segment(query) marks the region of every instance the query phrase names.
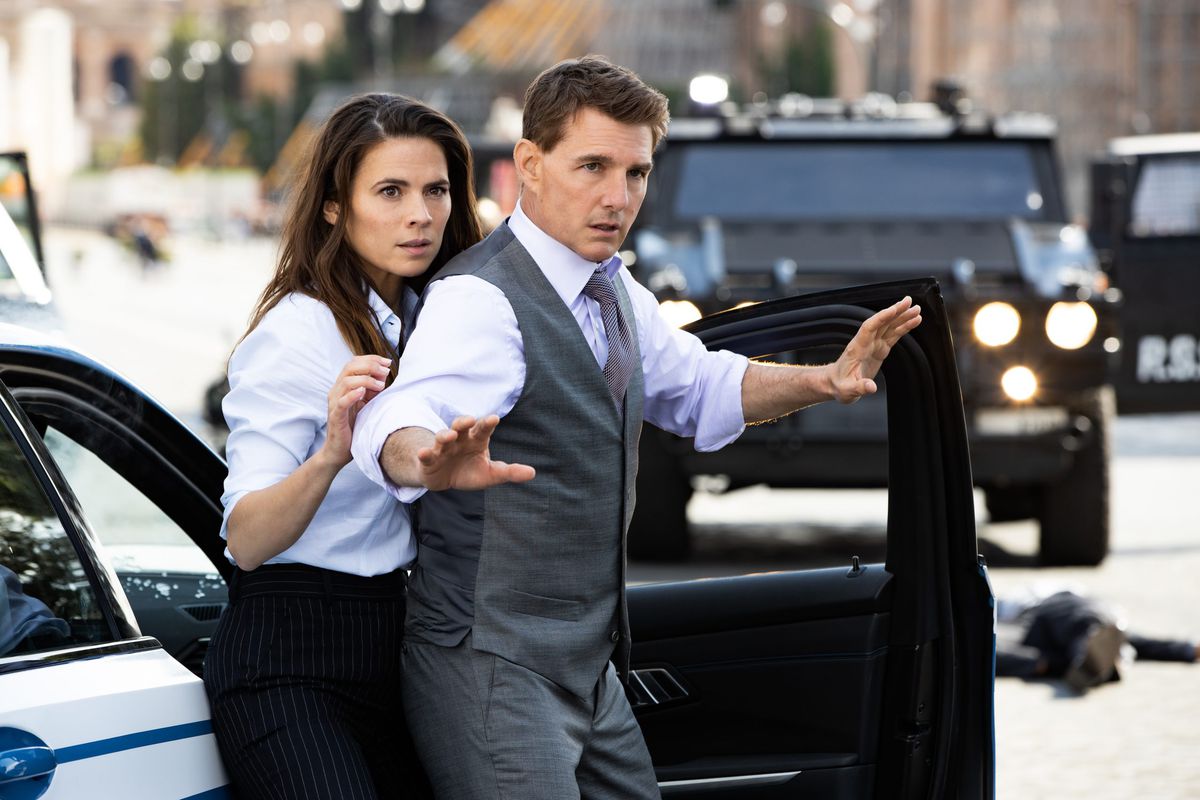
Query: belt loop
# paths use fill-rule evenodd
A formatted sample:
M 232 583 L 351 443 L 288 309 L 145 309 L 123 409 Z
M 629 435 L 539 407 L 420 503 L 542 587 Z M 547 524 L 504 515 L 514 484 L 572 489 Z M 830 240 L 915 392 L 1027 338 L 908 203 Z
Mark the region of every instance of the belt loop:
M 327 601 L 333 602 L 335 598 L 330 571 L 322 569 L 319 573 L 321 577 L 323 586 Z

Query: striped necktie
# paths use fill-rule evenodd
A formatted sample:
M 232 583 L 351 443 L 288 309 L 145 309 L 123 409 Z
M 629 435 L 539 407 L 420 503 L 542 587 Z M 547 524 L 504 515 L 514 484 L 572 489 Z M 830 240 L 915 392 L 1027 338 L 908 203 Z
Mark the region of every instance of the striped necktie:
M 598 303 L 608 344 L 608 356 L 603 368 L 603 375 L 618 408 L 623 407 L 623 399 L 634 369 L 633 349 L 628 326 L 620 308 L 615 288 L 605 273 L 602 266 L 592 273 L 583 289 L 584 294 Z

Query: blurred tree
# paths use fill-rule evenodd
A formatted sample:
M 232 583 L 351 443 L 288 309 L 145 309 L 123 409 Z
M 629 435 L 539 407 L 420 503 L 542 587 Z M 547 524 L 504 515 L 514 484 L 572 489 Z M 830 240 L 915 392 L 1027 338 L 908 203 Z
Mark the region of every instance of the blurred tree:
M 368 82 L 377 77 L 381 63 L 390 70 L 405 60 L 413 16 L 405 14 L 385 15 L 387 36 L 380 37 L 372 32 L 372 14 L 382 14 L 375 2 L 365 2 L 354 10 L 343 10 L 343 38 L 331 41 L 318 61 L 295 61 L 293 90 L 284 101 L 264 94 L 254 98 L 244 98 L 243 68 L 229 57 L 224 45 L 219 61 L 205 66 L 199 78 L 191 78 L 184 71 L 192 44 L 201 37 L 194 21 L 186 18 L 173 32 L 172 38 L 161 56 L 170 67 L 165 77 L 147 80 L 142 96 L 141 152 L 147 160 L 176 165 L 186 153 L 218 152 L 220 142 L 208 142 L 208 149 L 197 146 L 199 134 L 222 140 L 242 130 L 248 138 L 247 155 L 252 164 L 263 172 L 275 161 L 277 154 L 323 84 Z M 381 61 L 375 58 L 380 44 L 390 47 Z
M 776 97 L 789 92 L 796 92 L 815 97 L 831 97 L 835 92 L 836 80 L 832 30 L 829 22 L 823 18 L 813 15 L 801 35 L 790 35 L 781 56 L 773 59 L 765 55 L 760 55 L 760 71 L 766 91 L 770 95 Z
M 170 41 L 161 56 L 170 70 L 163 78 L 147 80 L 143 95 L 141 129 L 142 151 L 146 159 L 164 163 L 175 163 L 199 134 L 207 128 L 222 127 L 221 135 L 229 131 L 222 122 L 239 118 L 238 107 L 242 92 L 242 67 L 230 58 L 224 47 L 215 62 L 198 67 L 189 51 L 198 38 L 192 23 L 185 20 L 174 30 Z

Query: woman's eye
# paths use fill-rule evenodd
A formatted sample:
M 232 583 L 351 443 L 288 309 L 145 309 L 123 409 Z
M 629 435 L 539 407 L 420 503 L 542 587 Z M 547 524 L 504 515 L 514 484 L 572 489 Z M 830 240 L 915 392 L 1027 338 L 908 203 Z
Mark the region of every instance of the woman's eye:
M 433 187 L 430 187 L 429 192 L 431 196 L 436 197 L 441 197 L 445 196 L 448 192 L 447 187 L 441 186 L 437 186 Z
M 386 186 L 380 191 L 385 197 L 392 198 L 398 197 L 400 193 L 398 187 L 394 186 Z

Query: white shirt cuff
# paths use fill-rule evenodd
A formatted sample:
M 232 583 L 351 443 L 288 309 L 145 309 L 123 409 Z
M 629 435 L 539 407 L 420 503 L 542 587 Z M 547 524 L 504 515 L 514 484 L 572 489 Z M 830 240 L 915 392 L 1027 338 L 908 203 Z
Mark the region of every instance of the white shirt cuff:
M 726 363 L 726 373 L 711 385 L 710 393 L 704 397 L 704 413 L 697 426 L 694 446 L 697 451 L 706 452 L 718 450 L 737 439 L 744 431 L 746 426 L 742 400 L 742 382 L 750 361 L 744 356 L 727 351 L 719 351 L 713 355 L 722 356 Z
M 403 486 L 395 483 L 385 474 L 379 460 L 386 441 L 391 434 L 404 428 L 419 427 L 434 432 L 445 430 L 449 426 L 436 414 L 421 404 L 409 401 L 401 394 L 378 397 L 364 408 L 356 421 L 351 447 L 351 452 L 354 462 L 369 479 L 383 488 L 392 496 L 403 503 L 412 503 L 428 491 L 423 487 Z M 381 401 L 385 401 L 377 409 L 371 406 Z

